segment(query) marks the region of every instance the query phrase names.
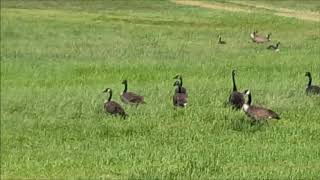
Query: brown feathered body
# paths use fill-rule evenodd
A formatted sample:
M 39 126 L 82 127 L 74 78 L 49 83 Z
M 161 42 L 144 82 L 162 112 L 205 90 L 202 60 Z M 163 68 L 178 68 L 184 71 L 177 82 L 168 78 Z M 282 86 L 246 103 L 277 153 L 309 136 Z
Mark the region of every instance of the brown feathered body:
M 312 85 L 312 79 L 311 74 L 310 72 L 306 72 L 306 74 L 305 74 L 308 78 L 309 80 L 306 90 L 307 95 L 320 95 L 320 87 L 315 85 Z
M 180 93 L 187 95 L 185 96 L 188 97 L 188 96 L 186 88 L 181 86 L 181 92 Z M 179 93 L 179 88 L 178 86 L 175 90 L 175 93 Z
M 253 32 L 255 33 L 252 33 L 251 38 L 253 42 L 258 43 L 265 43 L 270 41 L 270 38 L 271 34 L 269 34 L 265 37 L 263 36 L 257 35 L 257 32 Z
M 311 85 L 309 86 L 307 86 L 306 91 L 307 94 L 310 95 L 320 95 L 320 87 L 319 86 Z
M 123 117 L 126 117 L 127 115 L 124 110 L 121 106 L 121 105 L 114 101 L 106 101 L 104 105 L 105 111 L 113 115 L 119 115 Z
M 178 86 L 176 90 L 178 90 L 174 93 L 173 98 L 173 103 L 174 107 L 186 107 L 187 103 L 187 94 L 183 93 L 182 92 L 181 81 L 176 81 L 174 84 L 174 86 Z
M 249 106 L 246 110 L 244 107 L 244 110 L 247 116 L 256 121 L 258 121 L 270 119 L 280 119 L 279 115 L 273 111 L 269 109 L 263 107 L 255 106 Z
M 128 89 L 128 85 L 127 80 L 125 80 L 121 83 L 124 84 L 124 90 L 122 94 L 120 95 L 120 99 L 125 103 L 127 103 L 133 105 L 145 104 L 144 97 L 132 92 L 128 92 L 127 89 Z
M 103 92 L 109 92 L 109 97 L 104 103 L 104 108 L 106 112 L 111 114 L 114 115 L 119 115 L 124 118 L 127 116 L 127 115 L 124 110 L 121 106 L 121 105 L 116 102 L 111 100 L 112 96 L 112 90 L 109 88 L 108 88 Z
M 237 91 L 233 91 L 230 95 L 229 98 L 229 102 L 232 107 L 239 110 L 240 109 L 241 109 L 245 101 L 243 93 Z
M 145 104 L 144 97 L 136 94 L 132 92 L 124 92 L 126 93 L 122 93 L 120 97 L 123 102 L 126 103 L 136 105 L 141 104 Z
M 271 110 L 263 107 L 255 106 L 251 105 L 252 100 L 250 91 L 246 90 L 246 95 L 248 95 L 248 102 L 243 105 L 243 110 L 248 117 L 255 121 L 259 121 L 271 119 L 280 119 L 280 117 L 278 114 Z
M 173 97 L 173 105 L 176 107 L 186 107 L 187 103 L 187 98 L 186 94 L 180 93 L 175 93 Z

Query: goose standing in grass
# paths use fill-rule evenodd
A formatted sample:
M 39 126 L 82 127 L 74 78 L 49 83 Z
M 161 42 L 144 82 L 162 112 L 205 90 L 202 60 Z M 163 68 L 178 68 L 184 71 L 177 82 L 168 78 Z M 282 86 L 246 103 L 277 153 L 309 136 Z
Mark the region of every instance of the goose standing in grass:
M 188 97 L 187 91 L 185 87 L 183 87 L 183 83 L 182 76 L 181 75 L 177 75 L 172 79 L 179 79 L 180 83 L 180 93 L 182 93 L 186 95 Z M 178 93 L 179 92 L 179 88 L 178 86 L 175 90 L 175 93 Z
M 313 95 L 317 94 L 320 95 L 320 87 L 315 85 L 312 85 L 312 79 L 311 74 L 310 72 L 306 72 L 305 76 L 307 76 L 309 80 L 306 90 L 306 93 L 309 95 Z
M 248 94 L 248 99 L 247 103 L 243 104 L 243 110 L 249 118 L 253 119 L 255 121 L 260 121 L 270 119 L 280 119 L 280 117 L 278 114 L 271 110 L 263 107 L 260 107 L 251 105 L 252 101 L 251 93 L 249 90 L 245 90 L 244 92 L 247 96 Z
M 270 33 L 265 37 L 258 35 L 257 36 L 257 31 L 253 32 L 251 35 L 251 39 L 252 37 L 253 42 L 258 43 L 265 43 L 270 41 L 271 33 Z
M 232 70 L 232 76 L 233 86 L 233 90 L 229 97 L 229 104 L 235 109 L 241 109 L 245 101 L 243 93 L 237 91 L 237 89 L 235 81 L 235 70 Z
M 114 101 L 111 101 L 112 95 L 112 90 L 109 88 L 108 88 L 102 92 L 106 93 L 109 92 L 109 96 L 108 101 L 107 99 L 104 103 L 104 107 L 105 111 L 113 115 L 119 115 L 124 118 L 127 116 L 127 115 L 124 110 L 121 106 L 121 105 Z
M 140 104 L 145 104 L 144 97 L 136 94 L 137 93 L 129 92 L 127 91 L 128 87 L 128 82 L 129 81 L 125 80 L 121 83 L 124 84 L 124 89 L 120 96 L 121 100 L 125 103 L 128 103 L 129 104 L 138 106 Z
M 218 43 L 221 44 L 226 44 L 226 42 L 221 40 L 223 39 L 222 38 L 220 34 L 219 37 Z
M 187 103 L 187 95 L 181 91 L 182 89 L 181 83 L 178 81 L 176 81 L 173 86 L 177 86 L 178 92 L 175 92 L 173 96 L 173 104 L 175 108 L 178 107 L 186 107 Z
M 270 45 L 266 48 L 268 49 L 276 51 L 276 52 L 280 50 L 279 49 L 280 42 L 276 42 L 278 43 L 275 45 Z

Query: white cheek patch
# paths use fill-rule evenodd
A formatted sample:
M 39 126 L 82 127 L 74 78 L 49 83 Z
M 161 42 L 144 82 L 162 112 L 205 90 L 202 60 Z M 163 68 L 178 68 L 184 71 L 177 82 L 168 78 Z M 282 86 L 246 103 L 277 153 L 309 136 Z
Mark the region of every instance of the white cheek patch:
M 243 107 L 243 109 L 246 113 L 248 111 L 249 107 L 249 105 L 248 104 L 244 104 Z
M 254 38 L 254 34 L 252 32 L 250 35 L 251 38 Z
M 187 103 L 185 103 L 182 105 L 187 106 Z

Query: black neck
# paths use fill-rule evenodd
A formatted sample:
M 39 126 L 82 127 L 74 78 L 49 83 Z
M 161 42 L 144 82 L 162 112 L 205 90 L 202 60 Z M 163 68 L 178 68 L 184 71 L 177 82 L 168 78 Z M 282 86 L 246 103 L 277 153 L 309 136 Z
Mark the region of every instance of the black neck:
M 180 84 L 176 84 L 176 85 L 178 88 L 178 93 L 181 93 L 181 84 L 179 83 Z
M 276 46 L 277 50 L 279 46 L 279 43 L 277 43 Z
M 311 75 L 308 75 L 309 80 L 308 85 L 309 86 L 311 86 L 312 82 L 312 78 Z
M 219 42 L 221 42 L 222 41 L 220 36 L 219 38 Z
M 267 39 L 270 39 L 271 34 L 268 34 L 267 37 Z
M 235 74 L 232 74 L 233 86 L 233 91 L 237 91 L 237 89 L 235 81 Z
M 183 84 L 182 77 L 179 78 L 180 82 L 180 86 L 184 85 Z
M 112 90 L 109 90 L 109 95 L 108 102 L 111 101 L 112 95 Z
M 123 93 L 126 93 L 127 91 L 127 82 L 124 83 L 124 88 Z
M 251 105 L 252 100 L 251 93 L 249 93 L 248 96 L 248 100 L 247 104 L 250 105 Z

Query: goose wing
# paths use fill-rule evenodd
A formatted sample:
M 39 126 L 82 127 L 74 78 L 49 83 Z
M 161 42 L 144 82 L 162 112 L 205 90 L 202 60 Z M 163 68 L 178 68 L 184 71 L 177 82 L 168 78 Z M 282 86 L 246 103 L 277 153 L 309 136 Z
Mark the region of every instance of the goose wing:
M 125 111 L 124 110 L 121 106 L 121 105 L 116 102 L 112 101 L 108 102 L 105 105 L 105 110 L 110 113 L 112 114 L 116 114 L 125 115 Z
M 185 107 L 187 103 L 187 98 L 186 94 L 180 93 L 176 93 L 173 97 L 173 102 L 174 106 L 178 106 Z
M 259 43 L 263 43 L 268 41 L 268 39 L 267 38 L 258 36 L 259 37 L 255 37 L 254 40 L 255 42 Z
M 229 97 L 229 101 L 230 105 L 232 105 L 234 108 L 241 109 L 245 101 L 243 93 L 241 93 L 237 91 L 233 91 L 230 95 Z
M 185 87 L 181 87 L 181 92 L 182 94 L 186 94 L 187 96 L 187 89 Z M 179 93 L 179 88 L 176 88 L 175 91 L 175 93 Z
M 311 86 L 308 86 L 306 90 L 307 94 L 320 94 L 320 87 L 318 86 L 313 86 L 315 85 Z
M 252 117 L 257 120 L 270 119 L 280 119 L 279 115 L 273 111 L 269 109 L 261 107 L 254 106 L 250 106 L 250 107 L 248 111 L 248 116 L 249 114 L 251 118 Z
M 128 92 L 124 93 L 121 95 L 124 100 L 132 103 L 140 103 L 144 102 L 144 97 L 136 94 L 132 92 Z

